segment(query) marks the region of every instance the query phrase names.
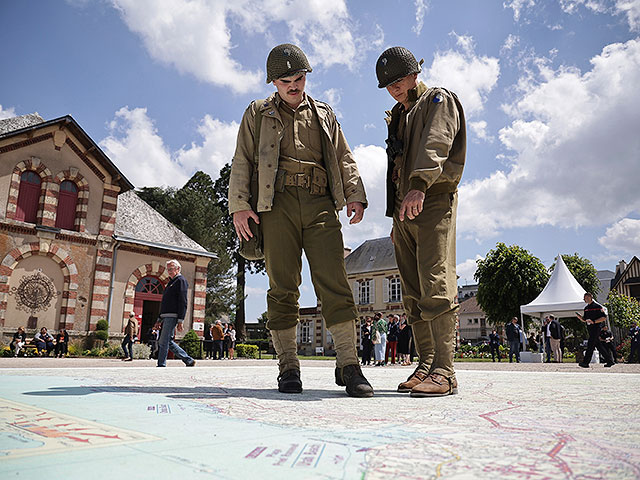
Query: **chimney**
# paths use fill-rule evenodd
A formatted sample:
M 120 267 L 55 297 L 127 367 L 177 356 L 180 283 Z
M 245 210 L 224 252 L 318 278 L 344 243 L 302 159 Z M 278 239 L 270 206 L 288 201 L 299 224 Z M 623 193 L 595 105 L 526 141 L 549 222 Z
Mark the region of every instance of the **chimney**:
M 351 251 L 352 251 L 351 248 L 345 247 L 343 252 L 344 256 L 343 258 L 345 258 L 350 255 Z
M 616 277 L 623 274 L 627 267 L 627 265 L 625 261 L 624 260 L 620 260 L 620 261 L 616 268 Z

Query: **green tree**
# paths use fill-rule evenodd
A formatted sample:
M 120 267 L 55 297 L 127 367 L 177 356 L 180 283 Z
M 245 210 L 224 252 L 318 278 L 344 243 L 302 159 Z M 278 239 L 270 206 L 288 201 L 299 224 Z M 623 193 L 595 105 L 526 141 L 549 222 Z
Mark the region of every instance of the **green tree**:
M 640 303 L 634 298 L 626 296 L 617 292 L 618 291 L 611 290 L 608 295 L 608 300 L 605 305 L 607 308 L 610 322 L 615 325 L 621 328 L 630 328 L 633 323 L 640 324 Z
M 504 325 L 511 318 L 515 316 L 520 317 L 520 306 L 529 303 L 541 292 L 549 278 L 547 270 L 539 259 L 526 250 L 516 245 L 507 246 L 503 243 L 498 243 L 495 248 L 488 253 L 485 259 L 476 261 L 478 266 L 474 276 L 478 284 L 477 302 L 487 315 L 487 321 L 493 325 Z

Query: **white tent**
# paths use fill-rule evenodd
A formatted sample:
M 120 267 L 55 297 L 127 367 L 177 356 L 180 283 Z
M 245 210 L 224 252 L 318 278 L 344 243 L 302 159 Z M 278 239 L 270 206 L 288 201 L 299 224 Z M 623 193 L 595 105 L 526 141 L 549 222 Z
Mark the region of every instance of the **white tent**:
M 575 312 L 582 312 L 585 306 L 584 297 L 585 291 L 571 273 L 564 262 L 561 255 L 556 256 L 556 264 L 553 272 L 547 284 L 538 297 L 528 304 L 520 306 L 521 316 L 521 326 L 524 332 L 524 314 L 540 318 L 541 322 L 544 316 L 552 314 L 558 317 L 564 317 L 575 316 Z M 521 352 L 522 361 L 542 361 L 542 355 L 526 352 Z
M 552 314 L 559 317 L 575 316 L 575 312 L 582 312 L 585 306 L 584 297 L 585 291 L 571 273 L 564 262 L 561 255 L 558 255 L 556 259 L 556 265 L 552 274 L 547 284 L 538 297 L 528 304 L 520 307 L 521 314 L 526 314 L 532 316 L 541 318 L 546 315 Z

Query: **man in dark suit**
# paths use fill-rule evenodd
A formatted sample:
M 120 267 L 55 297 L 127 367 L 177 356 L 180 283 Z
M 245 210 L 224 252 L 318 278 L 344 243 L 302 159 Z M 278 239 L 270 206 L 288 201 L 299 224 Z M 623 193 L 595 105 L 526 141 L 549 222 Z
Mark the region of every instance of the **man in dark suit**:
M 604 312 L 604 308 L 599 304 L 593 300 L 593 296 L 589 293 L 585 293 L 584 300 L 586 304 L 583 316 L 576 312 L 576 316 L 587 325 L 589 336 L 584 358 L 579 366 L 583 368 L 588 368 L 594 351 L 597 347 L 601 357 L 605 362 L 605 367 L 610 367 L 614 365 L 613 361 L 610 357 L 609 351 L 604 347 L 599 337 L 601 327 L 606 321 L 606 316 Z
M 506 325 L 506 329 L 507 339 L 509 343 L 509 362 L 512 363 L 513 357 L 515 354 L 516 362 L 520 364 L 520 334 L 521 330 L 518 324 L 518 317 L 512 317 L 511 322 Z

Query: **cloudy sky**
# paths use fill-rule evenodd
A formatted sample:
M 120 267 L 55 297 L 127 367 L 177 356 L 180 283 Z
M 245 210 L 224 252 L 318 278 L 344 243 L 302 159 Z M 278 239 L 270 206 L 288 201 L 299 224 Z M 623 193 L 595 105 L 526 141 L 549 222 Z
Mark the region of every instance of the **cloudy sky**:
M 640 0 L 379 0 L 359 1 L 333 0 L 1 0 L 0 5 L 0 118 L 38 111 L 47 120 L 70 113 L 137 187 L 162 185 L 181 186 L 198 168 L 216 178 L 220 168 L 232 158 L 239 119 L 250 100 L 266 97 L 274 88 L 265 83 L 265 59 L 270 49 L 279 43 L 293 42 L 304 48 L 314 69 L 307 79 L 307 92 L 333 105 L 357 160 L 371 202 L 361 225 L 344 227 L 345 243 L 354 249 L 365 240 L 388 235 L 391 223 L 383 217 L 385 154 L 383 149 L 385 134 L 384 111 L 394 104 L 387 92 L 376 87 L 375 60 L 389 46 L 403 45 L 425 60 L 421 80 L 457 92 L 465 108 L 469 131 L 467 164 L 460 189 L 457 261 L 461 284 L 472 283 L 475 263 L 499 242 L 524 246 L 549 266 L 557 253 L 578 253 L 592 260 L 597 268 L 614 270 L 617 262 L 640 252 Z M 264 299 L 267 283 L 263 276 L 249 278 L 248 318 L 255 318 L 267 308 Z M 300 305 L 315 306 L 312 286 L 305 271 Z

